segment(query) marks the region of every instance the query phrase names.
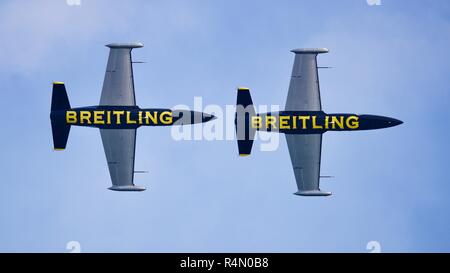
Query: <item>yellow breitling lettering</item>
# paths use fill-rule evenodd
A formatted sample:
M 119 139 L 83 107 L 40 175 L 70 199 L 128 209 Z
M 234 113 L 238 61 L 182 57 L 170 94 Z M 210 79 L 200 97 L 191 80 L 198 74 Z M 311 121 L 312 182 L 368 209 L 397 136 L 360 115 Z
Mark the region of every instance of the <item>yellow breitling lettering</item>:
M 312 116 L 312 125 L 313 129 L 323 129 L 323 126 L 321 125 L 317 125 L 317 116 Z
M 103 116 L 105 112 L 106 111 L 94 111 L 94 124 L 105 124 L 105 121 L 103 120 Z
M 339 129 L 344 129 L 344 118 L 343 116 L 339 116 L 339 120 L 338 117 L 334 116 L 332 116 L 332 125 L 333 123 L 332 128 L 335 129 L 337 125 L 337 127 L 341 128 Z
M 160 114 L 160 119 L 161 123 L 166 124 L 172 124 L 173 120 L 172 113 L 168 111 L 165 111 Z
M 158 123 L 157 120 L 157 112 L 155 111 L 154 110 L 153 115 L 152 117 L 152 113 L 148 111 L 147 112 L 146 110 L 145 115 L 146 124 L 149 124 L 150 119 L 151 120 L 153 124 L 157 124 Z
M 280 116 L 279 119 L 279 125 L 280 129 L 290 129 L 289 123 L 290 117 L 291 116 Z
M 126 123 L 129 124 L 135 124 L 137 123 L 136 120 L 132 120 L 131 117 L 131 113 L 132 112 L 128 111 L 126 113 Z
M 329 116 L 325 116 L 325 129 L 329 129 L 329 123 L 328 125 L 329 120 Z
M 142 124 L 142 111 L 139 111 L 138 114 L 138 120 L 139 124 Z
M 346 123 L 347 127 L 350 129 L 358 129 L 359 127 L 359 117 L 357 116 L 351 116 L 347 118 Z
M 77 122 L 77 113 L 74 111 L 66 111 L 66 123 L 69 124 L 76 124 Z
M 276 117 L 272 116 L 266 116 L 266 127 L 268 130 L 270 124 L 270 128 L 276 128 L 274 129 L 278 128 L 276 126 Z
M 310 119 L 310 116 L 301 116 L 297 117 L 302 121 L 302 129 L 307 129 L 307 125 L 306 121 Z
M 259 116 L 252 116 L 251 119 L 251 126 L 253 129 L 257 129 L 261 128 L 261 119 L 263 119 Z
M 107 124 L 111 124 L 111 111 L 106 111 L 107 116 L 106 123 Z
M 80 123 L 83 124 L 85 123 L 85 120 L 87 124 L 91 124 L 91 119 L 90 121 L 91 116 L 91 112 L 89 111 L 80 111 Z
M 121 124 L 121 116 L 124 115 L 125 112 L 123 111 L 113 111 L 113 115 L 117 116 L 116 117 L 116 124 Z

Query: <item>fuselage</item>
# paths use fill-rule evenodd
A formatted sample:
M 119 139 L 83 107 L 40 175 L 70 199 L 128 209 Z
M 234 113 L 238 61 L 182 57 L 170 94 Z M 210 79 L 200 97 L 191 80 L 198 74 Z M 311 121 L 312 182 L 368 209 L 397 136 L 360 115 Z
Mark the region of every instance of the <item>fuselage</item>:
M 249 124 L 250 128 L 262 131 L 268 131 L 289 134 L 314 134 L 323 133 L 327 131 L 350 131 L 367 130 L 385 128 L 395 126 L 403 123 L 399 120 L 387 117 L 372 115 L 359 115 L 347 113 L 328 114 L 322 111 L 281 111 L 277 112 L 258 114 L 250 117 Z
M 73 108 L 68 110 L 51 111 L 51 119 L 61 121 L 69 125 L 92 127 L 104 129 L 130 129 L 137 128 L 141 126 L 161 126 L 182 125 L 206 122 L 215 118 L 215 116 L 200 112 L 185 110 L 175 110 L 159 108 L 150 108 L 142 109 L 137 106 L 92 106 L 86 107 Z

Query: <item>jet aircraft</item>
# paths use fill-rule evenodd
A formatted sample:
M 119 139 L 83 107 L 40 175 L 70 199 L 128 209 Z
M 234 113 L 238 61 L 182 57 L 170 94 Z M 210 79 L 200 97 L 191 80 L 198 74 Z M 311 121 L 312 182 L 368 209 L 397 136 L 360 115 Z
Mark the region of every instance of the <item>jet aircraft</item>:
M 108 189 L 116 191 L 144 191 L 145 187 L 134 185 L 134 178 L 135 153 L 136 131 L 140 126 L 161 126 L 182 125 L 206 122 L 216 118 L 206 113 L 184 110 L 174 110 L 162 108 L 148 108 L 142 109 L 136 105 L 133 71 L 133 63 L 131 53 L 132 49 L 144 47 L 142 43 L 116 43 L 107 45 L 110 49 L 102 91 L 99 105 L 95 106 L 72 108 L 69 102 L 64 82 L 53 82 L 53 89 L 50 116 L 55 150 L 65 150 L 71 126 L 99 127 L 110 175 L 113 186 Z
M 322 144 L 322 135 L 328 131 L 352 131 L 378 129 L 396 126 L 402 124 L 400 120 L 388 117 L 373 115 L 360 115 L 349 113 L 326 114 L 322 109 L 319 84 L 317 60 L 317 54 L 328 53 L 328 49 L 323 48 L 292 49 L 295 56 L 287 99 L 284 111 L 257 114 L 250 94 L 249 88 L 243 87 L 238 88 L 237 97 L 236 119 L 235 120 L 238 148 L 240 156 L 250 155 L 256 131 L 276 132 L 285 134 L 298 190 L 295 194 L 302 196 L 330 196 L 331 192 L 321 191 L 319 187 Z

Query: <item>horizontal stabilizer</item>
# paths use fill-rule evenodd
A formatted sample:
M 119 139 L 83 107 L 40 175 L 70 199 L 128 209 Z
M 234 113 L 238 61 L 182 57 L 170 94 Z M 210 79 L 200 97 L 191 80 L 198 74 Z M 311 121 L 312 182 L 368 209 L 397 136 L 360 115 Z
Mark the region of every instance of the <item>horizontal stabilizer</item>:
M 145 191 L 146 189 L 145 187 L 133 185 L 126 185 L 122 186 L 113 186 L 107 189 L 117 191 Z
M 66 147 L 69 134 L 70 130 L 70 125 L 66 123 L 64 116 L 66 111 L 71 109 L 65 86 L 63 82 L 54 82 L 52 91 L 51 112 L 50 116 L 51 122 L 52 131 L 54 148 L 56 150 L 64 150 Z
M 293 194 L 303 196 L 329 196 L 333 193 L 329 192 L 326 192 L 318 190 L 311 190 L 309 191 L 299 191 Z
M 52 120 L 51 122 L 53 139 L 54 149 L 55 150 L 64 150 L 66 147 L 69 134 L 71 126 L 63 123 L 61 122 L 54 121 Z
M 51 111 L 56 111 L 67 110 L 71 109 L 68 97 L 65 86 L 66 85 L 62 82 L 53 82 L 52 98 L 51 105 Z
M 255 108 L 252 101 L 249 88 L 243 87 L 239 87 L 237 92 L 236 113 L 235 120 L 237 141 L 238 145 L 239 155 L 242 156 L 246 156 L 250 155 L 256 131 L 255 129 L 250 127 L 251 118 L 256 115 Z

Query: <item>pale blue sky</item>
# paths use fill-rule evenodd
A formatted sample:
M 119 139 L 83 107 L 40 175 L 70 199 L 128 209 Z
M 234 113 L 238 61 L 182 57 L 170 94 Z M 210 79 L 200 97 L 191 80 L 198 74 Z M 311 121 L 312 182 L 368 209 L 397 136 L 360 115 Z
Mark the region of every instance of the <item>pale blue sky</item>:
M 84 252 L 109 251 L 201 251 L 302 252 L 309 251 L 366 252 L 367 241 L 379 240 L 383 251 L 450 251 L 450 186 L 448 175 L 449 131 L 449 77 L 450 5 L 447 0 L 402 1 L 382 0 L 382 6 L 368 6 L 365 0 L 323 1 L 127 1 L 83 0 L 81 6 L 68 6 L 64 0 L 42 1 L 9 1 L 0 2 L 0 77 L 2 98 L 0 102 L 1 142 L 0 217 L 0 251 L 65 252 L 66 242 L 79 241 Z M 120 193 L 109 191 L 110 181 L 98 129 L 76 128 L 71 129 L 67 151 L 53 152 L 49 117 L 52 80 L 65 81 L 72 107 L 98 104 L 108 54 L 107 43 L 141 41 L 146 47 L 133 51 L 135 59 L 148 61 L 135 67 L 136 97 L 141 107 L 171 107 L 177 104 L 193 105 L 193 96 L 202 96 L 205 104 L 227 105 L 235 102 L 235 86 L 250 86 L 255 104 L 284 104 L 294 55 L 288 50 L 300 47 L 328 47 L 331 53 L 319 56 L 319 65 L 335 67 L 320 71 L 323 108 L 327 112 L 350 112 L 386 115 L 402 119 L 406 124 L 385 130 L 350 133 L 326 133 L 323 142 L 322 174 L 336 176 L 332 181 L 322 181 L 322 188 L 334 192 L 330 198 L 304 198 L 292 195 L 296 187 L 285 141 L 275 153 L 255 150 L 249 158 L 239 158 L 234 141 L 172 141 L 169 128 L 143 128 L 138 131 L 136 169 L 149 169 L 148 175 L 137 175 L 135 183 L 149 188 L 144 193 Z

